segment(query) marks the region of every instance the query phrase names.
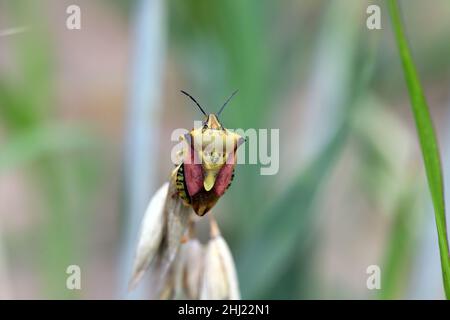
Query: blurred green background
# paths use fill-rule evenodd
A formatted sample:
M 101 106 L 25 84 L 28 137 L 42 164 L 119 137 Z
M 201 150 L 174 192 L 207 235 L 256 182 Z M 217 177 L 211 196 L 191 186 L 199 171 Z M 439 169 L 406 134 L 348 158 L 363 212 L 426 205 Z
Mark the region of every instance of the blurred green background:
M 336 0 L 243 0 L 206 1 L 121 0 L 0 0 L 0 298 L 77 298 L 100 299 L 147 296 L 145 285 L 130 297 L 126 292 L 139 223 L 151 194 L 168 178 L 171 169 L 170 152 L 175 143 L 169 137 L 175 128 L 191 128 L 194 120 L 200 120 L 200 113 L 178 90 L 185 89 L 210 110 L 216 110 L 235 88 L 240 91 L 220 118 L 226 127 L 280 129 L 280 169 L 277 175 L 260 176 L 260 165 L 238 165 L 233 185 L 213 210 L 235 257 L 243 299 L 358 299 L 443 298 L 434 218 L 408 97 L 384 1 Z M 400 1 L 405 26 L 439 137 L 445 175 L 450 161 L 450 3 L 446 0 L 426 1 Z M 82 290 L 66 290 L 66 267 L 73 264 L 81 266 Z M 381 6 L 382 30 L 369 30 L 366 26 L 368 4 Z M 74 3 L 81 8 L 81 30 L 66 29 L 66 8 Z M 382 273 L 382 289 L 368 290 L 366 268 L 378 264 Z

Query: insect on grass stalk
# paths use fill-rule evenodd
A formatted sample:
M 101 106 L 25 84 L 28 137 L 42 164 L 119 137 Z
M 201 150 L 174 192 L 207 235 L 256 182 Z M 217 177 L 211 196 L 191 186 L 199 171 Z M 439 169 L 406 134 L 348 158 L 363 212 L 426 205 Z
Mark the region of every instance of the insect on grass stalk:
M 186 142 L 180 157 L 181 161 L 172 172 L 167 183 L 152 197 L 143 219 L 129 288 L 134 289 L 148 269 L 153 281 L 152 290 L 154 296 L 161 299 L 187 298 L 192 299 L 240 299 L 240 294 L 235 265 L 229 248 L 220 233 L 218 226 L 210 213 L 211 233 L 207 246 L 203 246 L 196 238 L 193 230 L 194 222 L 207 214 L 229 187 L 233 178 L 237 148 L 243 143 L 244 138 L 222 126 L 215 114 L 207 114 L 197 101 L 187 92 L 181 91 L 197 104 L 205 118 L 201 126 L 180 137 Z M 237 91 L 235 91 L 220 109 L 220 113 Z

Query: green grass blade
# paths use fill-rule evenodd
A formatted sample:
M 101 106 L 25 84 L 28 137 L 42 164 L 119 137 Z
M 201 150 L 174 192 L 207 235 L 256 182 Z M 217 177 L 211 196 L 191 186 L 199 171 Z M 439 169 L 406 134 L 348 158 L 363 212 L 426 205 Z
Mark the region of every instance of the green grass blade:
M 432 123 L 426 100 L 419 79 L 409 48 L 403 29 L 399 11 L 398 5 L 396 0 L 388 0 L 388 5 L 392 23 L 408 89 L 423 156 L 425 168 L 434 208 L 438 235 L 444 286 L 447 299 L 450 299 L 450 261 L 446 229 L 445 212 L 445 208 L 442 171 L 439 150 L 435 132 Z

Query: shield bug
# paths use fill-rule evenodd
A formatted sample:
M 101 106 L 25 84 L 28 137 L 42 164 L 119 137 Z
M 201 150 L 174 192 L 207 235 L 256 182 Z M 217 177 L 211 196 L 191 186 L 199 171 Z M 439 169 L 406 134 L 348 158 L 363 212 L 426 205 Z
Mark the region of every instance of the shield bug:
M 243 137 L 227 129 L 220 123 L 219 118 L 220 114 L 228 103 L 237 92 L 237 89 L 225 102 L 216 114 L 211 113 L 207 114 L 200 105 L 191 95 L 184 91 L 180 91 L 190 98 L 198 107 L 205 117 L 201 127 L 192 129 L 190 132 L 180 138 L 185 141 L 184 147 L 181 153 L 181 162 L 172 173 L 172 177 L 175 181 L 178 194 L 185 204 L 191 206 L 197 215 L 202 216 L 212 208 L 229 187 L 233 179 L 235 166 L 237 157 L 236 155 L 237 149 L 245 140 Z

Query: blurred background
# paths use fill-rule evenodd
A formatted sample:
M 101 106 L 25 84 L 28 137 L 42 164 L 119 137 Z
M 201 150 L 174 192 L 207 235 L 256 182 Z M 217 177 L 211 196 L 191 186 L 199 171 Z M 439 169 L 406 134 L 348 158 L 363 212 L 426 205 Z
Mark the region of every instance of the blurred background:
M 143 285 L 131 295 L 126 291 L 142 214 L 152 194 L 168 177 L 173 165 L 170 160 L 172 129 L 192 127 L 194 120 L 201 120 L 200 113 L 179 91 L 188 90 L 209 110 L 216 110 L 235 88 L 241 90 L 220 118 L 227 128 L 275 128 L 280 130 L 280 169 L 277 175 L 260 176 L 260 165 L 238 165 L 232 186 L 213 211 L 235 257 L 243 299 L 429 299 L 444 298 L 434 217 L 406 89 L 385 3 L 381 1 L 340 0 L 304 1 L 236 0 L 211 1 L 203 0 L 92 0 L 0 0 L 0 299 L 76 299 L 147 298 L 149 288 Z M 441 147 L 446 186 L 450 190 L 450 41 L 450 4 L 447 0 L 425 1 L 413 0 L 400 2 L 409 41 L 424 86 Z M 367 5 L 376 4 L 381 6 L 382 30 L 367 30 Z M 66 289 L 67 266 L 78 265 L 81 269 L 81 290 Z M 66 25 L 68 6 L 76 4 L 81 8 L 81 30 L 69 30 Z M 366 269 L 371 265 L 381 266 L 381 290 L 368 290 Z

